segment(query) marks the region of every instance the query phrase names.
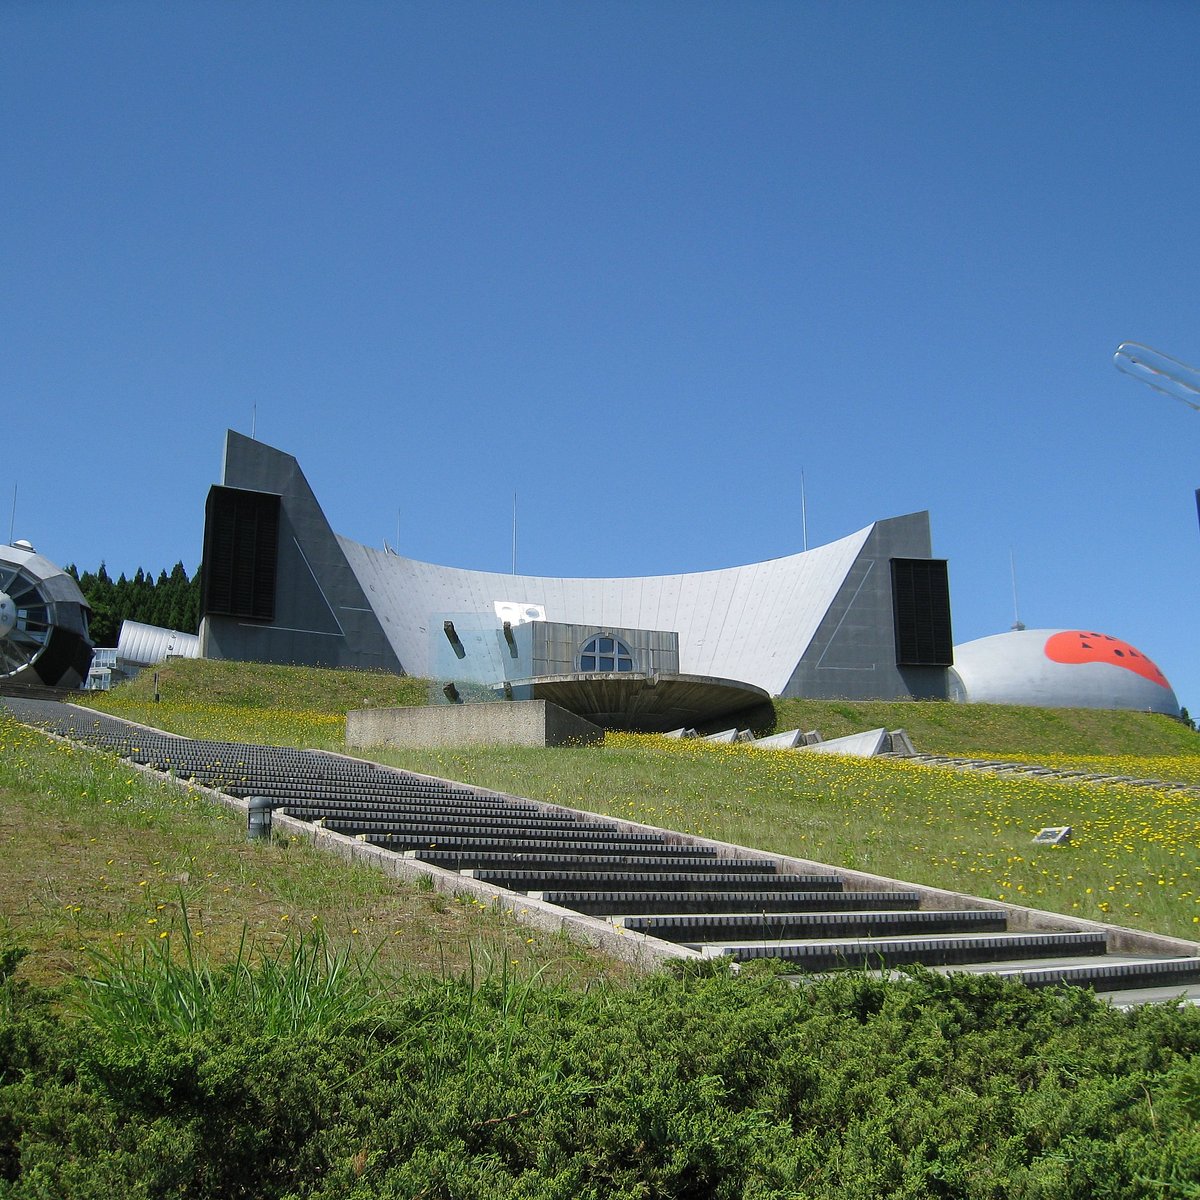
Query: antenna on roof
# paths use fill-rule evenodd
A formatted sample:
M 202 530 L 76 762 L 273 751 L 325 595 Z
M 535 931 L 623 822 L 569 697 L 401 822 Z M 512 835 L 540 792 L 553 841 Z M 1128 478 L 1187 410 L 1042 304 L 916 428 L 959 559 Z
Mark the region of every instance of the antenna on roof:
M 806 552 L 808 548 L 807 525 L 806 502 L 805 474 L 802 467 L 800 475 L 801 491 L 802 525 L 803 548 Z
M 1016 573 L 1015 568 L 1015 556 L 1014 552 L 1010 547 L 1010 566 L 1012 586 L 1014 615 L 1014 622 L 1011 628 L 1014 631 L 1020 631 L 1026 628 L 1025 624 L 1021 620 L 1019 614 Z
M 251 439 L 256 441 L 256 402 L 252 406 L 252 416 Z
M 515 577 L 517 573 L 517 494 L 514 490 L 513 497 L 512 538 L 512 573 Z
M 10 523 L 10 528 L 8 541 L 11 546 L 13 539 L 15 528 L 15 518 L 17 502 L 17 484 L 14 482 L 13 494 L 12 513 Z

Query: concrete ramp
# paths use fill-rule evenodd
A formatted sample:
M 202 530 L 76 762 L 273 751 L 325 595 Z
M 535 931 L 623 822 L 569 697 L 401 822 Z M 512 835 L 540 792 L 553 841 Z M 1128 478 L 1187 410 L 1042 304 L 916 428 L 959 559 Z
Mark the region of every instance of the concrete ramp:
M 755 743 L 756 747 L 771 749 L 794 749 L 805 745 L 805 735 L 799 728 L 758 739 Z
M 890 747 L 889 739 L 886 729 L 877 729 L 804 746 L 798 748 L 807 753 L 826 753 L 868 758 L 876 756 L 887 751 Z

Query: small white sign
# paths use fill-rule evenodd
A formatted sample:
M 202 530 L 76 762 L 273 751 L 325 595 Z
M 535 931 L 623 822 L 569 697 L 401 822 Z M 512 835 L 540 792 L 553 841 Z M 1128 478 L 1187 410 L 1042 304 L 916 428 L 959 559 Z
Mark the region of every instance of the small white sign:
M 493 606 L 498 620 L 502 622 L 507 621 L 514 627 L 526 623 L 534 621 L 546 621 L 546 615 L 544 606 L 537 604 L 522 602 L 495 601 Z
M 1060 827 L 1047 827 L 1040 830 L 1033 840 L 1035 844 L 1061 845 L 1069 841 L 1073 829 L 1069 825 Z

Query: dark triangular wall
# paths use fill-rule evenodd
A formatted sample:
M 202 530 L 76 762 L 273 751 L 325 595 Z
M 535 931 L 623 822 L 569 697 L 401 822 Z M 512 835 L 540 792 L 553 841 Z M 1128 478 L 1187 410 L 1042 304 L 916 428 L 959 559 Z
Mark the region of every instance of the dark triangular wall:
M 233 431 L 227 431 L 222 485 L 281 496 L 275 615 L 270 623 L 207 615 L 201 626 L 201 652 L 207 657 L 279 663 L 379 670 L 403 673 L 403 669 L 295 458 Z
M 920 512 L 876 522 L 782 695 L 792 697 L 864 699 L 946 699 L 948 695 L 948 673 L 945 667 L 897 667 L 893 612 L 891 559 L 896 558 L 931 558 L 931 538 L 928 512 Z

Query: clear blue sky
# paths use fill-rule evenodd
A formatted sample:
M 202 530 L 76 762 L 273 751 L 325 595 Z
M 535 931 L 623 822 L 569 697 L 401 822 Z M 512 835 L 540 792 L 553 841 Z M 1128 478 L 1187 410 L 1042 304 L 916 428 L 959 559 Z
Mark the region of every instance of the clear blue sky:
M 1132 642 L 1162 666 L 1184 704 L 1200 710 L 1197 604 L 1200 415 L 1115 371 L 1111 355 L 1127 339 L 1200 363 L 1198 204 L 1200 200 L 1200 6 L 1190 3 L 372 3 L 7 0 L 0 6 L 0 515 L 0 538 L 26 537 L 53 560 L 128 572 L 199 563 L 204 495 L 219 476 L 224 429 L 234 427 L 296 455 L 338 533 L 425 560 L 483 569 L 510 570 L 512 493 L 519 493 L 518 569 L 528 574 L 603 575 L 679 572 L 740 564 L 802 549 L 802 471 L 810 546 L 841 537 L 879 518 L 928 508 L 936 554 L 949 559 L 956 642 L 1006 630 L 1014 619 L 1010 553 L 1027 626 L 1094 627 Z

